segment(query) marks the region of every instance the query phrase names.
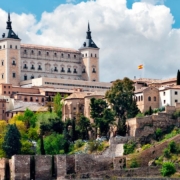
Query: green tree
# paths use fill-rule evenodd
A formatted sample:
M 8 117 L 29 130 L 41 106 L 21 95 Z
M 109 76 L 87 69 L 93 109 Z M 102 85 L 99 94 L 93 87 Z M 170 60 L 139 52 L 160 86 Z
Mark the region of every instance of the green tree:
M 155 132 L 156 140 L 158 140 L 159 141 L 163 134 L 162 129 L 158 128 L 157 128 Z
M 131 100 L 131 102 L 132 100 L 131 105 L 128 111 L 127 118 L 132 118 L 136 117 L 137 114 L 141 112 L 140 111 L 138 107 L 137 108 L 136 100 L 132 98 Z
M 36 153 L 33 151 L 33 147 L 32 143 L 26 140 L 21 140 L 22 147 L 21 148 L 21 154 L 26 155 L 33 155 Z
M 61 151 L 62 149 L 64 152 L 64 148 L 65 140 L 63 135 L 55 133 L 54 133 L 50 135 L 45 137 L 44 140 L 44 147 L 46 154 L 52 155 L 61 154 L 59 153 L 63 151 Z
M 55 112 L 57 114 L 60 119 L 62 119 L 62 106 L 63 108 L 62 98 L 60 94 L 58 93 L 57 93 L 53 100 L 54 113 Z
M 120 135 L 125 135 L 126 133 L 126 119 L 128 116 L 128 114 L 132 115 L 132 109 L 134 109 L 134 106 L 132 106 L 134 91 L 134 87 L 133 84 L 135 83 L 128 78 L 126 77 L 122 80 L 118 80 L 114 81 L 111 87 L 111 89 L 106 92 L 106 97 L 108 101 L 113 109 L 115 113 L 115 115 L 118 121 L 117 129 L 117 133 Z M 134 116 L 137 114 L 133 113 L 133 117 Z M 133 105 L 135 105 L 134 103 Z
M 86 117 L 82 115 L 81 115 L 77 123 L 77 129 L 78 129 L 80 134 L 80 138 L 85 140 L 89 139 L 88 130 L 88 129 L 90 126 L 90 120 Z
M 150 105 L 149 110 L 149 115 L 152 115 L 153 113 L 153 111 Z
M 168 177 L 174 174 L 176 171 L 175 165 L 171 162 L 164 162 L 162 165 L 161 172 L 162 176 L 168 176 Z
M 92 98 L 90 103 L 91 113 L 90 111 L 91 116 L 94 120 L 95 125 L 96 129 L 96 135 L 97 133 L 97 128 L 101 129 L 100 130 L 101 135 L 107 135 L 107 134 L 109 130 L 110 125 L 115 121 L 114 114 L 108 107 L 108 106 L 107 102 L 102 99 L 98 99 Z
M 2 146 L 2 147 L 5 152 L 7 157 L 10 158 L 14 155 L 16 154 L 20 154 L 21 150 L 21 137 L 20 133 L 17 128 L 15 124 L 11 125 L 8 125 L 7 131 L 5 136 L 4 138 L 4 142 Z
M 177 76 L 177 85 L 180 85 L 180 71 L 178 69 Z

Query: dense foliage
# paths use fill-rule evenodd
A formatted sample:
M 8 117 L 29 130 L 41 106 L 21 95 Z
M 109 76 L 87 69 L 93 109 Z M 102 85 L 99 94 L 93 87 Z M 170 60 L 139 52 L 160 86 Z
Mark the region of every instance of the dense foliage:
M 176 169 L 174 163 L 170 162 L 164 162 L 162 165 L 162 167 L 161 172 L 162 176 L 169 176 L 173 175 L 176 171 Z

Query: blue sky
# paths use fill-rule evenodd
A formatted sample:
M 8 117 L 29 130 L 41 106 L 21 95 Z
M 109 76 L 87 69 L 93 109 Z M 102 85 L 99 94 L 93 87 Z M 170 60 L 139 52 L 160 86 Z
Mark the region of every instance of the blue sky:
M 42 12 L 46 11 L 48 12 L 52 12 L 58 5 L 67 3 L 66 2 L 66 0 L 1 0 L 0 2 L 0 6 L 3 10 L 8 11 L 14 12 L 19 14 L 24 13 L 31 13 L 35 15 L 38 20 L 42 17 L 41 16 Z M 174 16 L 175 22 L 173 26 L 175 28 L 180 28 L 180 13 L 179 9 L 180 5 L 180 0 L 164 0 L 164 4 L 168 7 L 169 7 L 173 16 Z M 127 0 L 127 7 L 130 8 L 131 8 L 133 3 L 141 0 Z M 80 2 L 82 2 L 82 0 L 69 0 L 76 4 Z
M 83 0 L 0 0 L 0 35 L 5 31 L 7 16 L 7 11 L 14 12 L 11 17 L 13 24 L 13 30 L 18 34 L 22 41 L 22 43 L 47 45 L 77 49 L 82 45 L 85 40 L 88 20 L 91 24 L 92 36 L 94 41 L 100 49 L 100 80 L 108 82 L 118 78 L 122 78 L 126 76 L 130 78 L 137 77 L 155 78 L 162 79 L 176 76 L 177 70 L 180 66 L 180 12 L 178 8 L 180 7 L 180 0 L 127 0 L 127 8 L 125 0 L 95 0 L 75 6 L 71 5 L 59 6 L 68 2 L 80 3 Z M 144 64 L 144 70 L 140 72 L 137 68 L 139 64 Z M 153 2 L 165 3 L 160 6 L 154 4 Z M 132 10 L 132 3 L 141 1 L 146 3 L 135 3 Z

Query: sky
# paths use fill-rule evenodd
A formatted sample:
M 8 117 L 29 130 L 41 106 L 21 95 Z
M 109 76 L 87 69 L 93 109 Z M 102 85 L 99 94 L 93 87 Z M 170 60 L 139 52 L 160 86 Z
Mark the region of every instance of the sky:
M 29 1 L 19 0 L 8 0 L 4 1 L 0 1 L 0 33 L 5 32 L 7 17 L 7 12 L 10 10 L 13 29 L 19 36 L 23 43 L 39 44 L 73 48 L 76 49 L 80 48 L 84 41 L 86 36 L 87 26 L 89 20 L 93 39 L 100 49 L 100 80 L 106 82 L 127 77 L 132 78 L 151 78 L 160 79 L 176 77 L 177 71 L 180 66 L 180 12 L 177 7 L 180 7 L 180 0 L 91 0 L 87 1 L 75 0 L 33 0 Z M 139 71 L 137 67 L 142 63 L 145 69 Z

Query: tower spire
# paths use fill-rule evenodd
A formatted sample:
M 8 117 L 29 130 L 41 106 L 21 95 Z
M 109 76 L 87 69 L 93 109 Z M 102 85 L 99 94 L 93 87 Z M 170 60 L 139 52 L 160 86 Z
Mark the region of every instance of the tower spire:
M 91 34 L 89 21 L 88 24 L 88 29 L 86 39 L 92 39 Z
M 8 12 L 8 18 L 7 25 L 6 29 L 10 29 L 11 30 L 12 29 L 11 22 L 12 24 L 10 17 L 10 12 Z

